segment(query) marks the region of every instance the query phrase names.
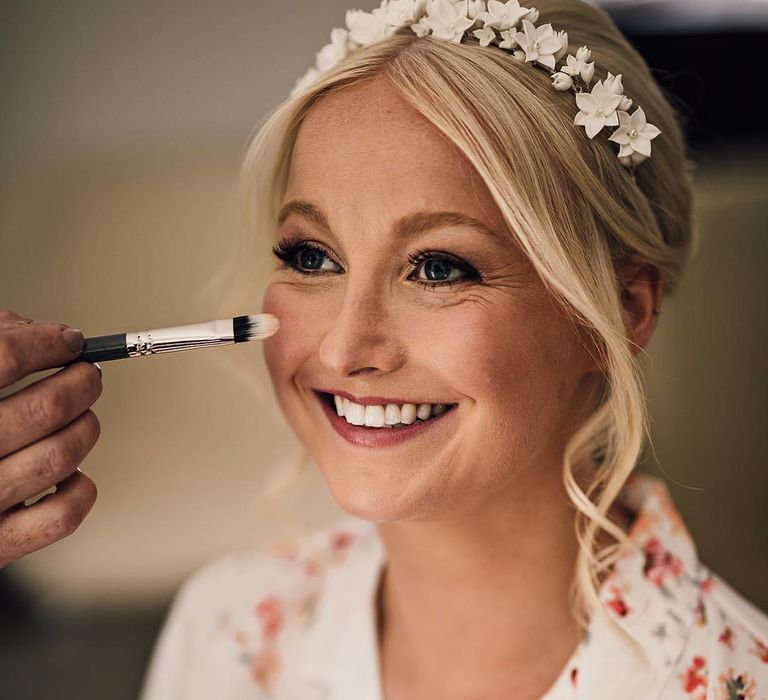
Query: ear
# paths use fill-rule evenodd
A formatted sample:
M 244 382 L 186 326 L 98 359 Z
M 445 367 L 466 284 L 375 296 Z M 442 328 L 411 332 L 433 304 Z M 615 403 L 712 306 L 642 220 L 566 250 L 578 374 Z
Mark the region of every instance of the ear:
M 627 335 L 631 343 L 631 350 L 634 355 L 647 345 L 651 338 L 658 322 L 658 314 L 653 312 L 655 308 L 660 310 L 664 286 L 657 268 L 651 264 L 643 261 L 630 260 L 617 265 L 616 272 L 621 290 L 621 299 Z

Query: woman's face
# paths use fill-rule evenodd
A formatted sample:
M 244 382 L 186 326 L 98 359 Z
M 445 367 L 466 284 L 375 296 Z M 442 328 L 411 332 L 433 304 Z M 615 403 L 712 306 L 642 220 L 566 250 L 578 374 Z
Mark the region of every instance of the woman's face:
M 435 518 L 462 513 L 523 492 L 523 482 L 559 482 L 562 447 L 596 375 L 572 325 L 553 303 L 525 257 L 515 245 L 488 190 L 464 157 L 429 123 L 382 82 L 353 86 L 321 100 L 304 119 L 293 150 L 279 233 L 289 260 L 276 260 L 262 309 L 280 318 L 280 331 L 262 344 L 273 385 L 284 416 L 319 467 L 338 505 L 350 514 L 376 522 Z M 450 410 L 425 422 L 394 428 L 350 425 L 326 405 L 317 391 L 349 395 L 362 404 L 452 404 Z M 427 216 L 446 212 L 428 227 Z

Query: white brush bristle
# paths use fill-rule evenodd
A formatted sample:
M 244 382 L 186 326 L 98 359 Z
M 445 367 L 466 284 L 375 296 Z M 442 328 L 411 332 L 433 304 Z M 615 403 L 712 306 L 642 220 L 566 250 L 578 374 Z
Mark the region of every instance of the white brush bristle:
M 253 329 L 251 333 L 253 339 L 263 339 L 272 336 L 279 328 L 280 323 L 276 316 L 266 313 L 247 316 L 250 324 Z

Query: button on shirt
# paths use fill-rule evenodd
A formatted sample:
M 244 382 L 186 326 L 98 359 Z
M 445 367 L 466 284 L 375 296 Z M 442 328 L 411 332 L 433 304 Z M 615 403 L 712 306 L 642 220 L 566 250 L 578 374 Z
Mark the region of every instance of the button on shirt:
M 196 572 L 180 589 L 157 641 L 140 700 L 383 700 L 376 637 L 376 597 L 386 555 L 374 523 L 347 516 L 271 554 L 254 550 L 230 554 Z M 768 617 L 699 561 L 694 543 L 662 480 L 636 471 L 625 484 L 618 499 L 635 514 L 627 546 L 600 588 L 600 598 L 608 614 L 641 646 L 651 663 L 650 672 L 643 671 L 597 615 L 543 700 L 768 700 Z

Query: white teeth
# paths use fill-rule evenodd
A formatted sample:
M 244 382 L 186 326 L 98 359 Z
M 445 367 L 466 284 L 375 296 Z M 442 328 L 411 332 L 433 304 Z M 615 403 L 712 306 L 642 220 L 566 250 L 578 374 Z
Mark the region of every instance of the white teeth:
M 385 423 L 388 425 L 392 425 L 397 424 L 401 422 L 401 412 L 399 406 L 396 404 L 387 404 L 385 410 Z
M 404 424 L 411 424 L 415 421 L 417 416 L 416 405 L 411 403 L 403 405 L 401 409 L 401 422 Z
M 431 417 L 432 405 L 430 404 L 419 404 L 416 413 L 417 417 L 422 420 L 426 420 Z
M 385 408 L 380 405 L 369 405 L 365 407 L 365 425 L 371 427 L 383 427 L 385 422 Z
M 408 403 L 404 404 L 368 405 L 355 404 L 346 398 L 334 395 L 334 404 L 338 415 L 344 417 L 348 423 L 376 428 L 413 424 L 418 419 L 425 421 L 434 416 L 438 416 L 448 410 L 451 404 L 432 404 L 424 403 L 420 404 Z
M 344 407 L 346 420 L 350 423 L 356 425 L 364 425 L 365 421 L 365 406 L 353 403 L 347 400 Z

